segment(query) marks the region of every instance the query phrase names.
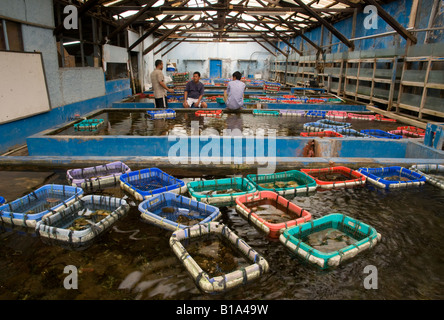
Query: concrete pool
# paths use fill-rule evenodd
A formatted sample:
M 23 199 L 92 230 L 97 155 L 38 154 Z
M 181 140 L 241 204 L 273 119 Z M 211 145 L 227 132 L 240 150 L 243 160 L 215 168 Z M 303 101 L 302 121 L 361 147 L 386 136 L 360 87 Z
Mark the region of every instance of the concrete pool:
M 330 161 L 337 164 L 362 166 L 403 165 L 408 166 L 419 163 L 444 163 L 444 152 L 424 145 L 421 139 L 402 139 L 398 140 L 371 138 L 312 138 L 296 136 L 272 135 L 267 136 L 267 130 L 263 136 L 254 131 L 251 135 L 233 136 L 192 134 L 156 135 L 147 136 L 122 134 L 118 135 L 65 135 L 53 134 L 61 132 L 76 122 L 70 122 L 38 133 L 27 138 L 28 157 L 4 157 L 0 161 L 5 165 L 13 165 L 28 161 L 45 166 L 71 166 L 76 163 L 94 165 L 109 161 L 119 160 L 131 163 L 142 168 L 148 165 L 164 167 L 184 166 L 204 171 L 209 169 L 208 164 L 223 168 L 256 168 L 273 162 L 277 168 L 290 168 L 296 166 L 328 166 Z M 304 148 L 311 140 L 315 140 L 315 157 L 309 158 L 303 155 Z M 116 112 L 116 108 L 99 110 L 86 115 L 89 118 L 102 112 Z M 262 124 L 272 117 L 256 117 Z M 195 110 L 176 109 L 180 112 L 195 112 Z M 138 108 L 137 112 L 144 111 Z M 125 111 L 131 112 L 132 108 Z M 173 157 L 175 162 L 170 162 Z

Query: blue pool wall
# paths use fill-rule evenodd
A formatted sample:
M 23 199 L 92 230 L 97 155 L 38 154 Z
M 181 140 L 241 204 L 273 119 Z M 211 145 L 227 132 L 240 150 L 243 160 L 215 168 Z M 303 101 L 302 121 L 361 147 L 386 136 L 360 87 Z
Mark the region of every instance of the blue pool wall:
M 292 158 L 303 157 L 303 149 L 312 138 L 298 137 L 275 137 L 275 141 L 266 139 L 255 141 L 254 137 L 218 137 L 219 141 L 211 137 L 195 136 L 176 136 L 176 140 L 165 136 L 85 136 L 81 137 L 69 136 L 45 135 L 51 131 L 47 130 L 27 138 L 29 156 L 105 156 L 130 157 L 134 156 L 168 158 L 170 150 L 178 150 L 180 145 L 183 155 L 178 151 L 173 156 L 197 156 L 207 154 L 211 157 L 211 153 L 201 153 L 212 146 L 221 153 L 215 157 L 225 155 L 232 158 L 241 157 L 245 159 L 249 157 L 266 157 L 270 155 L 279 158 Z M 340 139 L 314 138 L 317 142 L 317 154 L 322 157 L 367 158 L 411 158 L 444 160 L 444 152 L 426 146 L 421 143 L 407 139 L 403 140 L 350 138 Z

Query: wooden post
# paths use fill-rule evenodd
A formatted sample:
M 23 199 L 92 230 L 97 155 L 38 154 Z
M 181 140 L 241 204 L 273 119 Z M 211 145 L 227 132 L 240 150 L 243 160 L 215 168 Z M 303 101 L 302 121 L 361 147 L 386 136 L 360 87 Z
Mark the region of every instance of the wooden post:
M 391 84 L 390 87 L 388 104 L 387 111 L 391 111 L 393 104 L 393 99 L 394 93 L 396 86 L 396 78 L 397 70 L 398 58 L 394 56 L 393 61 Z
M 373 103 L 373 96 L 374 92 L 375 78 L 376 70 L 377 60 L 375 57 L 374 60 L 373 72 L 371 84 L 370 99 L 370 103 Z
M 418 118 L 421 119 L 422 119 L 422 111 L 424 107 L 426 101 L 427 95 L 427 85 L 430 72 L 433 58 L 429 56 L 428 59 L 428 63 L 425 77 L 424 82 L 423 91 L 420 104 Z

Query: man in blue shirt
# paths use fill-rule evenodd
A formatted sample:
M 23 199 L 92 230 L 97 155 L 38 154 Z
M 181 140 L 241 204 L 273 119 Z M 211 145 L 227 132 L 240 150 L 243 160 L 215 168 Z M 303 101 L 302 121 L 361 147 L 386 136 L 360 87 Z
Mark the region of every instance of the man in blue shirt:
M 196 71 L 193 75 L 193 80 L 188 82 L 185 89 L 184 96 L 184 101 L 183 105 L 186 109 L 192 106 L 197 107 L 207 108 L 206 102 L 201 101 L 203 97 L 204 93 L 204 85 L 200 81 L 200 73 Z
M 238 110 L 242 109 L 243 105 L 244 91 L 245 93 L 246 86 L 244 82 L 240 81 L 242 76 L 240 72 L 237 71 L 233 73 L 233 81 L 229 81 L 227 88 L 224 93 L 226 108 L 232 110 Z

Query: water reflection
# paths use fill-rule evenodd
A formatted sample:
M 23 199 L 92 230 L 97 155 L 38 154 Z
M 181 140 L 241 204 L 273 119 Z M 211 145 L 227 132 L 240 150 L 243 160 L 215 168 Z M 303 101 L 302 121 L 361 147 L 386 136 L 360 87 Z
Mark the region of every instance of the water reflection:
M 257 134 L 258 130 L 263 130 L 266 136 L 269 130 L 276 130 L 276 136 L 299 136 L 304 131 L 303 124 L 319 120 L 322 118 L 298 117 L 264 116 L 260 116 L 246 113 L 225 113 L 220 117 L 206 117 L 197 116 L 192 112 L 177 111 L 175 119 L 164 119 L 150 120 L 145 111 L 112 111 L 109 110 L 95 115 L 91 119 L 105 119 L 104 125 L 98 127 L 96 130 L 76 131 L 72 125 L 53 133 L 59 135 L 95 136 L 100 135 L 120 135 L 143 136 L 163 136 L 169 134 L 183 134 L 190 135 L 192 132 L 192 124 L 197 121 L 200 133 L 210 130 L 215 131 L 222 135 L 224 129 L 239 130 L 245 135 L 249 136 Z M 386 131 L 395 130 L 399 124 L 395 123 L 391 123 L 360 120 L 346 120 L 351 123 L 353 129 L 359 131 L 363 129 L 380 129 Z

